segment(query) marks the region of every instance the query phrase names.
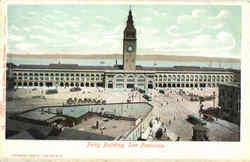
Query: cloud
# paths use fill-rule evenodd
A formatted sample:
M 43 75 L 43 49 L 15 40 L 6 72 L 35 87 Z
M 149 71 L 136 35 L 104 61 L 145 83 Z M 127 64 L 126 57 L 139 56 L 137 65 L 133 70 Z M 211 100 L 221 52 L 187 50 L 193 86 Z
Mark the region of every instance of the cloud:
M 194 9 L 190 15 L 182 15 L 177 17 L 177 24 L 181 25 L 185 25 L 190 24 L 194 25 L 201 24 L 199 23 L 204 21 L 204 19 L 208 19 L 209 16 L 208 15 L 207 11 L 202 9 Z
M 29 37 L 33 39 L 37 39 L 47 42 L 47 41 L 51 41 L 53 40 L 45 36 L 39 35 L 32 35 Z
M 153 35 L 158 34 L 161 32 L 157 29 L 153 29 L 152 32 Z
M 32 16 L 36 15 L 36 12 L 32 11 L 28 13 L 28 15 L 32 15 Z
M 18 43 L 17 45 L 16 43 L 16 47 L 15 45 L 16 49 L 24 51 L 28 51 L 36 46 L 34 44 L 24 43 Z
M 78 35 L 74 34 L 76 35 L 72 34 L 67 34 L 63 36 L 67 38 L 73 38 L 71 39 L 77 40 L 78 39 Z
M 84 39 L 80 39 L 76 42 L 79 44 L 87 44 L 89 41 L 90 40 Z
M 73 16 L 72 18 L 73 20 L 77 20 L 77 21 L 81 20 L 81 18 L 76 16 Z
M 44 27 L 40 25 L 34 25 L 30 27 L 33 29 L 43 29 Z
M 174 41 L 167 45 L 171 48 L 173 49 L 184 50 L 190 51 L 189 50 L 195 51 L 193 50 L 200 51 L 229 51 L 235 48 L 236 43 L 234 39 L 230 33 L 224 32 L 220 32 L 216 35 L 209 35 L 205 34 L 196 36 L 190 39 L 186 38 L 182 38 L 174 40 Z
M 60 10 L 54 10 L 54 13 L 57 14 L 62 14 L 64 12 Z
M 230 12 L 226 10 L 221 10 L 218 14 L 217 16 L 213 17 L 208 17 L 208 19 L 213 20 L 215 20 L 220 21 L 229 19 L 232 15 L 231 12 Z
M 203 28 L 199 28 L 199 29 L 193 31 L 185 32 L 181 31 L 179 26 L 173 25 L 174 26 L 170 26 L 167 30 L 167 33 L 172 36 L 176 37 L 180 37 L 194 35 L 200 34 L 203 30 Z
M 19 41 L 25 40 L 24 39 L 24 37 L 17 35 L 10 34 L 8 37 L 10 40 Z
M 182 15 L 177 17 L 177 24 L 181 25 L 192 24 L 198 24 L 200 23 L 202 19 L 207 18 L 208 18 L 208 14 L 206 10 L 198 9 L 194 9 L 190 15 Z
M 206 9 L 195 9 L 190 13 L 192 14 L 187 14 L 179 16 L 177 18 L 176 23 L 178 24 L 169 27 L 167 30 L 170 35 L 175 37 L 179 37 L 184 36 L 197 34 L 201 33 L 204 29 L 218 30 L 222 29 L 230 18 L 232 13 L 227 10 L 220 10 L 217 15 L 213 16 L 210 16 Z M 196 28 L 195 30 L 193 29 Z
M 165 12 L 161 12 L 157 10 L 154 10 L 153 12 L 154 16 L 166 16 L 169 15 Z
M 31 31 L 30 27 L 24 27 L 23 30 L 28 32 Z
M 177 49 L 182 48 L 180 49 L 185 48 L 189 48 L 190 47 L 188 42 L 189 40 L 185 38 L 180 38 L 182 39 L 176 39 L 168 45 L 170 48 Z
M 229 50 L 235 47 L 236 43 L 236 42 L 231 34 L 226 32 L 220 32 L 216 37 L 217 40 L 220 44 L 221 45 L 228 48 L 228 50 Z
M 114 30 L 110 30 L 108 31 L 102 32 L 102 35 L 107 36 L 111 36 L 111 35 L 115 36 L 119 36 L 123 33 L 124 27 L 122 24 L 120 24 L 116 26 L 112 29 Z
M 15 25 L 11 25 L 9 28 L 10 31 L 19 31 L 20 29 Z
M 92 24 L 90 25 L 96 28 L 103 28 L 105 27 L 101 24 Z
M 78 24 L 76 21 L 67 21 L 63 23 L 66 25 L 70 25 L 74 26 Z
M 143 45 L 142 46 L 146 47 L 148 51 L 163 52 L 186 52 L 186 53 L 190 52 L 194 52 L 202 54 L 206 53 L 207 54 L 215 55 L 219 55 L 222 53 L 232 53 L 232 51 L 235 47 L 236 46 L 236 42 L 230 33 L 224 32 L 219 32 L 218 34 L 212 35 L 206 34 L 202 34 L 192 37 L 193 38 L 187 37 L 181 37 L 177 39 L 175 39 L 171 41 L 166 42 L 152 41 L 142 41 L 138 43 Z
M 226 25 L 222 23 L 218 23 L 218 24 L 211 25 L 207 24 L 201 24 L 202 29 L 203 28 L 206 28 L 216 30 L 222 29 L 222 28 Z
M 47 27 L 46 32 L 52 34 L 57 34 L 59 32 L 57 30 L 53 30 L 53 29 L 48 28 Z
M 56 26 L 60 28 L 64 28 L 64 24 L 60 22 L 56 22 L 55 24 L 54 22 L 55 26 Z
M 43 16 L 40 20 L 42 20 L 40 21 L 46 24 L 52 22 L 50 21 L 55 21 L 53 20 L 57 19 L 55 15 L 47 15 Z
M 113 22 L 111 20 L 103 16 L 96 16 L 96 19 L 106 22 Z
M 146 23 L 151 23 L 152 22 L 152 18 L 150 17 L 145 17 L 141 19 L 141 22 Z M 140 21 L 140 20 L 139 19 L 139 21 Z

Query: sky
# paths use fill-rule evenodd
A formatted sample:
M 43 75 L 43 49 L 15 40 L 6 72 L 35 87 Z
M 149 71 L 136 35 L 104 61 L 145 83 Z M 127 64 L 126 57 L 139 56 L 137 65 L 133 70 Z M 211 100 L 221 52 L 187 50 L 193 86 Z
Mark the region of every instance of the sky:
M 123 31 L 125 27 L 129 9 L 129 5 L 125 4 L 118 4 L 114 5 L 108 4 L 77 4 L 73 5 L 65 4 L 28 5 L 12 4 L 8 6 L 8 52 L 18 54 L 52 54 L 56 53 L 71 54 L 122 54 L 122 49 Z M 136 4 L 131 6 L 135 26 L 137 30 L 137 54 L 158 54 L 167 55 L 169 54 L 220 57 L 240 57 L 241 49 L 241 6 L 183 5 L 168 5 L 164 4 L 158 5 L 148 5 Z

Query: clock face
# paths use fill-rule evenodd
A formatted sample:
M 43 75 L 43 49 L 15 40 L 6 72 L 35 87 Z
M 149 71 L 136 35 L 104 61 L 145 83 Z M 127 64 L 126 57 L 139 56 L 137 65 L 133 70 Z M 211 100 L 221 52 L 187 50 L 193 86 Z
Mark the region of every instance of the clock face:
M 128 52 L 132 52 L 133 50 L 133 46 L 129 45 L 127 48 L 127 50 Z

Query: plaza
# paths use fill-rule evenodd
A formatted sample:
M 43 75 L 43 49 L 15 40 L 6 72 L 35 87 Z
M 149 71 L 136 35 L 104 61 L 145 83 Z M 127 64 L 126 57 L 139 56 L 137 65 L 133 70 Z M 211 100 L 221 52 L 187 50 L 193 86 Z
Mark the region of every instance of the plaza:
M 29 110 L 36 108 L 39 104 L 42 106 L 56 106 L 54 105 L 62 106 L 65 102 L 68 97 L 84 97 L 83 92 L 90 92 L 86 93 L 94 96 L 98 95 L 107 101 L 107 104 L 116 103 L 126 103 L 128 98 L 134 95 L 132 102 L 136 103 L 141 102 L 147 102 L 153 106 L 152 115 L 153 115 L 152 119 L 159 116 L 161 122 L 166 126 L 168 132 L 176 137 L 180 137 L 182 141 L 190 141 L 192 137 L 193 133 L 193 124 L 187 121 L 187 115 L 192 114 L 198 115 L 199 113 L 200 104 L 199 101 L 191 101 L 186 99 L 185 96 L 182 96 L 178 93 L 180 89 L 173 90 L 165 90 L 164 95 L 157 90 L 149 90 L 148 93 L 152 95 L 152 101 L 147 101 L 139 91 L 113 90 L 104 90 L 100 94 L 97 88 L 85 88 L 78 92 L 72 92 L 68 89 L 59 89 L 59 93 L 57 94 L 44 95 L 41 100 L 47 100 L 43 103 L 36 98 L 31 97 L 36 93 L 26 93 L 31 90 L 27 88 L 28 89 L 18 89 L 15 93 L 14 91 L 16 97 L 21 99 L 15 101 L 15 103 L 11 102 L 7 102 L 8 112 L 12 114 Z M 214 141 L 240 141 L 240 127 L 237 125 L 226 121 L 221 119 L 217 119 L 217 121 L 211 122 L 207 122 L 206 126 L 209 130 L 208 134 L 209 140 Z M 189 89 L 183 90 L 189 93 L 197 94 L 205 96 L 213 95 L 214 91 L 217 96 L 215 100 L 216 107 L 218 104 L 218 88 L 208 88 L 210 89 L 202 90 L 195 89 L 191 90 Z M 98 117 L 94 117 L 89 120 L 89 124 L 82 124 L 76 125 L 73 129 L 81 131 L 86 130 L 90 131 L 90 132 L 99 134 L 102 133 L 98 130 L 90 129 L 93 125 Z M 104 130 L 104 134 L 113 136 L 118 135 L 114 128 L 112 129 Z M 208 108 L 213 107 L 214 101 L 204 101 L 204 109 Z M 114 125 L 127 125 L 129 129 L 131 124 L 124 122 L 125 123 L 116 124 Z M 105 123 L 107 128 L 112 127 L 112 123 Z M 171 124 L 168 123 L 171 119 Z M 127 127 L 123 126 L 124 130 Z M 21 94 L 27 94 L 25 96 Z

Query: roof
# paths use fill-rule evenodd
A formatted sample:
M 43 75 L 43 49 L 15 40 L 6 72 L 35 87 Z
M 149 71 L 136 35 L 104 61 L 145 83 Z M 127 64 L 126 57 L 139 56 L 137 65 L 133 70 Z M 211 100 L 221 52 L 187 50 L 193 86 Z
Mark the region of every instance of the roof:
M 53 64 L 45 65 L 19 64 L 21 65 L 14 67 L 17 69 L 53 69 L 78 70 L 98 70 L 102 71 L 109 70 L 123 70 L 123 66 L 122 65 L 106 66 L 83 66 L 76 64 Z M 218 68 L 208 67 L 190 66 L 183 66 L 165 67 L 159 67 L 147 66 L 143 66 L 137 65 L 136 68 L 136 70 L 147 71 L 216 71 L 235 72 L 240 72 L 240 70 L 230 69 Z
M 240 82 L 236 82 L 232 83 L 223 83 L 219 84 L 219 88 L 221 86 L 226 86 L 231 87 L 240 88 L 241 86 Z
M 110 103 L 112 104 L 98 105 L 100 104 L 94 105 L 84 105 L 76 106 L 78 105 L 70 106 L 55 106 L 39 108 L 24 112 L 19 115 L 19 117 L 35 120 L 40 121 L 45 121 L 59 115 L 56 114 L 57 110 L 62 110 L 63 112 L 63 116 L 65 116 L 73 118 L 78 118 L 88 113 L 89 112 L 99 112 L 103 107 L 105 112 L 106 111 L 112 112 L 117 115 L 120 115 L 124 117 L 134 118 L 145 117 L 149 111 L 150 112 L 152 110 L 152 106 L 146 103 L 133 103 L 129 104 L 119 103 Z M 126 110 L 122 109 L 126 107 Z M 44 111 L 40 110 L 44 109 Z M 121 112 L 122 110 L 122 114 L 120 114 Z
M 47 137 L 52 130 L 52 128 L 50 127 L 45 126 L 31 123 L 25 122 L 18 120 L 7 119 L 6 123 L 7 127 L 6 130 L 7 134 L 9 132 L 12 134 L 7 135 L 7 138 L 10 139 L 43 139 Z M 15 133 L 12 133 L 13 132 Z
M 80 66 L 77 64 L 57 64 L 41 65 L 24 64 L 21 64 L 15 68 L 26 69 L 65 69 L 69 70 L 67 69 L 80 70 L 109 70 L 116 69 L 115 67 L 111 66 Z
M 230 71 L 229 69 L 219 68 L 206 67 L 186 66 L 175 66 L 173 67 L 142 67 L 142 70 L 155 71 Z

